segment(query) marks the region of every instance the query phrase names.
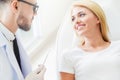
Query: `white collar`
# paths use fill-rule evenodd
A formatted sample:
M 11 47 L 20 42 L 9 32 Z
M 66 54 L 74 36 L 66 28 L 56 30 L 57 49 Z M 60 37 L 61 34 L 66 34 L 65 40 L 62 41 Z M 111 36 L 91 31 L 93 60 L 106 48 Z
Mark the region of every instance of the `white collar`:
M 11 42 L 11 40 L 12 42 L 15 38 L 14 34 L 1 23 L 0 24 L 0 30 L 3 35 L 4 35 L 7 40 Z

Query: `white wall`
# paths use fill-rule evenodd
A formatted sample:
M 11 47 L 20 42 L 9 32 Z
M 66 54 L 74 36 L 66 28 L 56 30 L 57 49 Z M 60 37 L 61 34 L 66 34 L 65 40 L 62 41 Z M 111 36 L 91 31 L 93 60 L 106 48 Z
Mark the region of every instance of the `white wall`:
M 110 38 L 113 40 L 120 40 L 120 35 L 119 37 L 120 31 L 119 32 L 120 28 L 120 0 L 103 0 L 105 1 L 97 0 L 93 0 L 99 3 L 102 7 L 105 12 L 107 19 L 110 31 L 111 35 Z
M 51 33 L 52 32 L 54 28 L 58 28 L 62 21 L 66 11 L 72 0 L 51 0 L 53 1 L 49 0 L 40 0 L 39 3 L 40 1 L 39 6 L 40 4 L 40 12 L 39 12 L 41 20 L 42 30 L 43 35 L 47 35 Z

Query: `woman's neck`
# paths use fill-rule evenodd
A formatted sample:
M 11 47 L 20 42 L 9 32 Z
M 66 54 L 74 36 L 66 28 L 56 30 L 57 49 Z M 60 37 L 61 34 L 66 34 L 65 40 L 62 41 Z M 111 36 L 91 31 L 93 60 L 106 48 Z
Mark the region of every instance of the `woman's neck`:
M 81 45 L 80 44 L 80 48 L 84 50 L 85 51 L 90 52 L 94 52 L 102 50 L 106 48 L 110 45 L 110 42 L 107 42 L 102 39 L 103 38 L 99 39 L 101 38 L 96 39 L 92 38 L 94 39 L 85 39 L 84 43 Z

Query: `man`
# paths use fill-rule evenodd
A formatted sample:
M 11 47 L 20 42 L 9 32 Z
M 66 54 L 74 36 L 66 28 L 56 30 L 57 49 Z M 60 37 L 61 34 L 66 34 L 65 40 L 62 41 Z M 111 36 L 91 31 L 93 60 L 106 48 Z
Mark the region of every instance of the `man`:
M 26 56 L 25 52 L 18 39 L 17 38 L 18 47 L 13 47 L 17 44 L 15 42 L 15 45 L 13 43 L 13 41 L 16 41 L 17 36 L 15 36 L 15 34 L 18 28 L 22 29 L 23 30 L 28 31 L 30 29 L 32 21 L 37 12 L 38 7 L 36 3 L 36 0 L 0 0 L 0 80 L 43 80 L 44 73 L 45 71 L 45 67 L 43 66 L 39 66 L 35 71 L 31 72 L 31 68 L 29 62 L 28 58 L 27 60 L 27 54 Z M 16 53 L 16 49 L 17 51 L 19 53 Z

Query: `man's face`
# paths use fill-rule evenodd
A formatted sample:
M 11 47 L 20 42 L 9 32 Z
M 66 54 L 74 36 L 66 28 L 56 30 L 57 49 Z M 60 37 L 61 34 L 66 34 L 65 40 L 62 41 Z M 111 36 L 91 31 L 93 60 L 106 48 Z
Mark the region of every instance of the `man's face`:
M 38 7 L 36 4 L 36 0 L 25 0 L 23 1 L 19 0 L 21 1 L 17 0 L 21 3 L 22 7 L 21 5 L 21 10 L 19 15 L 17 19 L 17 23 L 20 29 L 27 31 L 31 28 L 32 20 L 33 20 L 35 15 L 36 15 L 37 12 L 36 11 Z

